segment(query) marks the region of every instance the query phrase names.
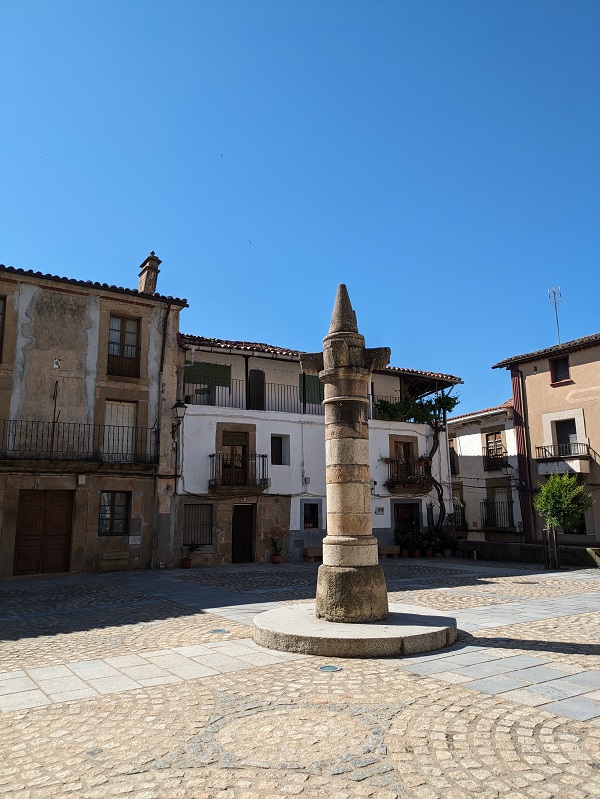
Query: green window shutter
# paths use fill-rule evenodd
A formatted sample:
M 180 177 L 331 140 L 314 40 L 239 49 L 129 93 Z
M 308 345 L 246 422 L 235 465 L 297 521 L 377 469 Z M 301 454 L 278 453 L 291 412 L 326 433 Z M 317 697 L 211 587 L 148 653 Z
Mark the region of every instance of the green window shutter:
M 300 400 L 309 404 L 318 404 L 322 402 L 324 398 L 324 388 L 317 375 L 307 375 L 301 372 L 299 376 L 300 380 Z
M 231 387 L 231 367 L 227 365 L 200 362 L 202 363 L 189 364 L 185 366 L 185 384 L 197 384 L 211 386 Z

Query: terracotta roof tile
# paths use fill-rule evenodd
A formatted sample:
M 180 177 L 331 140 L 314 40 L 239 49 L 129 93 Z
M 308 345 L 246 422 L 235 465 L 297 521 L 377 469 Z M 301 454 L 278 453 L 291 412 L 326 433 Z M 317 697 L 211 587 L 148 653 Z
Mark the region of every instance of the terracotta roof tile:
M 100 289 L 108 291 L 156 300 L 162 302 L 169 302 L 182 307 L 187 307 L 187 300 L 158 294 L 149 294 L 138 292 L 137 290 L 91 281 L 87 281 L 47 274 L 0 264 L 0 273 L 6 273 L 44 279 L 88 288 Z
M 448 418 L 448 422 L 452 422 L 470 417 L 474 417 L 485 414 L 505 409 L 512 408 L 514 405 L 512 397 L 500 405 L 480 410 L 451 417 Z
M 299 357 L 301 351 L 285 348 L 263 343 L 219 339 L 185 334 L 180 334 L 179 339 L 181 346 L 186 345 L 222 349 L 255 352 L 262 352 L 266 354 L 280 355 L 294 358 Z M 390 371 L 427 378 L 441 380 L 452 383 L 462 383 L 461 379 L 452 375 L 389 366 L 385 371 Z
M 524 354 L 511 357 L 495 364 L 492 368 L 508 367 L 513 364 L 538 360 L 556 354 L 560 354 L 587 348 L 600 344 L 600 333 L 594 334 L 543 349 Z

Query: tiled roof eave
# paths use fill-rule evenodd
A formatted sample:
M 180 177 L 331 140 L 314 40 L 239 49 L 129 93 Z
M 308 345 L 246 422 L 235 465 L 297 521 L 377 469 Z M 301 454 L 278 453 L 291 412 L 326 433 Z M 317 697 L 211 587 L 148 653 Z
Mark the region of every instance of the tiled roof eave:
M 263 343 L 216 339 L 188 334 L 179 334 L 179 342 L 182 347 L 188 346 L 205 348 L 209 350 L 220 350 L 237 351 L 241 353 L 261 353 L 275 357 L 280 356 L 289 359 L 299 359 L 301 351 L 278 347 Z M 438 381 L 453 385 L 462 383 L 461 379 L 452 375 L 407 369 L 392 366 L 382 370 L 376 370 L 380 374 L 402 374 L 419 378 Z
M 47 274 L 0 264 L 0 273 L 19 275 L 71 285 L 90 289 L 106 291 L 113 293 L 124 294 L 133 297 L 177 305 L 181 307 L 188 307 L 187 300 L 164 295 L 156 294 L 142 293 L 136 290 L 92 281 L 87 281 Z
M 540 360 L 550 356 L 564 354 L 600 345 L 600 333 L 596 333 L 591 335 L 560 344 L 555 345 L 551 347 L 512 357 L 499 362 L 491 367 L 492 369 L 501 368 L 509 368 L 513 365 Z

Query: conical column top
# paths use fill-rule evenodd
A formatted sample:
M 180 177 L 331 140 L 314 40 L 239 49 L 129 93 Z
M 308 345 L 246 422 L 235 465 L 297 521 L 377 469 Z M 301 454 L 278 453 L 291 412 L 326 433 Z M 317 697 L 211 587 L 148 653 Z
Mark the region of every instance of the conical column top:
M 328 335 L 343 332 L 352 332 L 358 334 L 358 330 L 356 316 L 351 304 L 347 289 L 345 284 L 339 284 L 334 306 Z

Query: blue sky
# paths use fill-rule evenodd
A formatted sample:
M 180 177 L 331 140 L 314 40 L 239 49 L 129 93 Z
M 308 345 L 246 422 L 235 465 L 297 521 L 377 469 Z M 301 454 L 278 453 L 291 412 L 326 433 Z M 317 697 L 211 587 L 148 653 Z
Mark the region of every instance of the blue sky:
M 462 377 L 460 413 L 501 403 L 510 395 L 509 374 L 489 367 L 504 357 L 556 344 L 556 326 L 546 289 L 560 285 L 563 297 L 560 311 L 562 341 L 599 331 L 600 254 L 600 4 L 595 0 L 410 0 L 142 0 L 0 0 L 0 175 L 0 263 L 135 288 L 138 266 L 151 249 L 163 260 L 159 291 L 188 299 L 191 307 L 182 314 L 182 332 L 317 350 L 326 331 L 338 282 L 346 283 L 368 346 L 391 346 L 393 365 L 451 373 Z

